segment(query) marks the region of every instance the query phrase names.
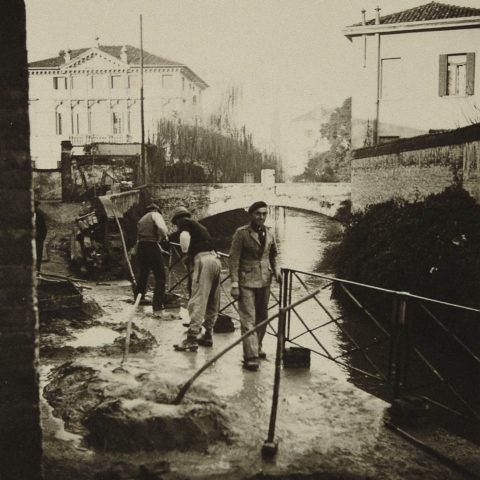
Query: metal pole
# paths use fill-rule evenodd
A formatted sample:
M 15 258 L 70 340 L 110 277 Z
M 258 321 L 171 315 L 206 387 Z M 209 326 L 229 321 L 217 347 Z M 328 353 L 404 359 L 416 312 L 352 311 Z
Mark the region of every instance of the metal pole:
M 395 338 L 395 353 L 394 351 L 395 365 L 393 375 L 393 393 L 395 399 L 400 397 L 400 392 L 403 386 L 403 382 L 405 366 L 405 357 L 404 353 L 405 345 L 405 326 L 406 304 L 406 297 L 400 297 L 398 304 Z
M 142 15 L 140 15 L 140 70 L 141 78 L 140 97 L 141 119 L 141 178 L 141 184 L 146 184 L 146 175 L 145 152 L 145 133 L 144 110 L 144 67 L 143 44 L 143 26 Z
M 274 456 L 278 449 L 278 442 L 275 442 L 275 430 L 278 406 L 278 402 L 281 374 L 281 368 L 283 356 L 285 322 L 286 312 L 285 308 L 280 308 L 277 333 L 277 345 L 275 365 L 275 371 L 273 392 L 271 413 L 269 427 L 268 436 L 262 447 L 262 456 L 265 458 L 270 458 Z

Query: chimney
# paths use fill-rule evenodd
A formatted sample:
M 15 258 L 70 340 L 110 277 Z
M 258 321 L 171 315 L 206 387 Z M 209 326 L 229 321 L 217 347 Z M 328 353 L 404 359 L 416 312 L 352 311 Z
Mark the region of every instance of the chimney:
M 98 35 L 97 35 L 94 40 L 93 48 L 94 46 L 94 48 L 98 48 L 100 47 L 100 43 L 99 41 L 100 39 Z
M 71 49 L 67 49 L 65 52 L 64 56 L 65 62 L 66 63 L 70 61 L 71 59 Z
M 126 45 L 123 45 L 121 51 L 120 58 L 122 62 L 127 63 L 128 63 L 127 53 L 127 49 Z
M 380 24 L 380 13 L 381 9 L 378 5 L 375 9 L 376 13 L 375 22 L 376 25 Z
M 366 25 L 366 10 L 364 9 L 361 10 L 362 16 L 362 25 Z

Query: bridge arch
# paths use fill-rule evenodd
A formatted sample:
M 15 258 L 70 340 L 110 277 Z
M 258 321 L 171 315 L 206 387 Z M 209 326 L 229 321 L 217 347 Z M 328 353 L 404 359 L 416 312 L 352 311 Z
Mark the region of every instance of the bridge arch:
M 166 215 L 177 206 L 182 205 L 190 209 L 197 218 L 203 218 L 241 208 L 246 208 L 255 201 L 262 200 L 271 206 L 299 209 L 333 217 L 343 201 L 350 199 L 350 183 L 292 183 L 276 184 L 269 186 L 259 183 L 233 183 L 231 184 L 172 184 L 150 185 L 146 187 L 151 198 L 158 203 Z

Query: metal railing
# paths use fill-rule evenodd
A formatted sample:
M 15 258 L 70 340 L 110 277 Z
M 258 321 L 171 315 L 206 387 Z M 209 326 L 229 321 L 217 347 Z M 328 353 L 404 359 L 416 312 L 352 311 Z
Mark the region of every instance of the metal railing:
M 479 336 L 480 332 L 480 310 L 424 297 L 296 269 L 283 268 L 279 293 L 273 292 L 269 309 L 277 309 L 273 315 L 241 336 L 207 362 L 182 385 L 174 401 L 179 404 L 195 380 L 216 361 L 263 325 L 268 325 L 268 333 L 277 337 L 272 404 L 267 438 L 262 446 L 262 455 L 269 458 L 276 454 L 278 445 L 274 440 L 278 401 L 280 393 L 281 367 L 287 345 L 303 348 L 349 371 L 351 379 L 356 386 L 390 402 L 406 398 L 416 398 L 427 404 L 472 422 L 477 432 L 480 425 L 478 388 L 471 388 L 471 378 L 475 382 L 480 376 Z M 185 298 L 189 297 L 189 268 L 182 263 L 183 255 L 177 243 L 170 243 L 168 291 Z M 220 312 L 238 319 L 236 300 L 231 297 L 229 290 L 228 254 L 218 253 L 223 265 L 221 285 L 222 291 Z M 441 454 L 389 421 L 385 421 L 385 425 L 446 464 L 462 473 L 470 475 L 469 470 Z M 334 345 L 328 345 L 328 339 L 336 335 Z M 342 298 L 334 302 L 330 301 L 333 294 Z M 445 350 L 449 355 L 438 355 L 438 350 Z M 277 330 L 271 324 L 278 317 Z
M 316 318 L 314 325 L 297 309 L 288 310 L 285 342 L 304 348 L 357 374 L 360 379 L 360 387 L 365 389 L 366 379 L 377 384 L 367 390 L 389 401 L 410 396 L 416 397 L 433 406 L 480 424 L 480 414 L 478 392 L 470 387 L 470 379 L 480 378 L 480 361 L 478 337 L 480 330 L 480 310 L 411 294 L 372 286 L 319 274 L 292 269 L 283 269 L 283 282 L 288 303 L 294 301 L 296 295 L 309 293 L 313 287 L 335 292 L 342 299 L 339 303 L 340 312 L 332 312 L 331 302 L 325 301 L 325 295 L 315 295 L 312 299 L 318 311 L 309 310 Z M 323 332 L 333 328 L 342 345 L 341 350 L 337 351 L 325 342 Z M 304 341 L 306 336 L 310 337 L 310 344 Z
M 186 256 L 181 252 L 180 245 L 174 242 L 170 242 L 170 255 L 168 261 L 168 268 L 167 291 L 187 300 L 190 295 L 190 280 L 192 266 L 188 264 Z M 220 286 L 221 292 L 221 297 L 219 314 L 227 315 L 236 321 L 239 321 L 239 314 L 237 304 L 237 300 L 230 295 L 230 275 L 228 265 L 229 254 L 221 252 L 217 252 L 221 262 L 222 266 Z M 269 312 L 279 306 L 279 292 L 271 291 L 271 300 L 269 306 Z M 271 335 L 276 335 L 276 331 L 269 322 L 267 332 Z

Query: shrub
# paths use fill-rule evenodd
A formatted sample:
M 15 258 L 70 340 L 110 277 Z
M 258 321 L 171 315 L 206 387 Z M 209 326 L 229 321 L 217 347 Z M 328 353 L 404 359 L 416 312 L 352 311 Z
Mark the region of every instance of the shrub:
M 405 203 L 390 201 L 368 207 L 365 212 L 352 215 L 350 223 L 346 229 L 343 241 L 333 248 L 335 274 L 339 277 L 391 289 L 403 291 L 451 302 L 476 307 L 480 307 L 480 207 L 466 191 L 459 187 L 450 187 L 441 193 L 429 195 L 423 202 Z

